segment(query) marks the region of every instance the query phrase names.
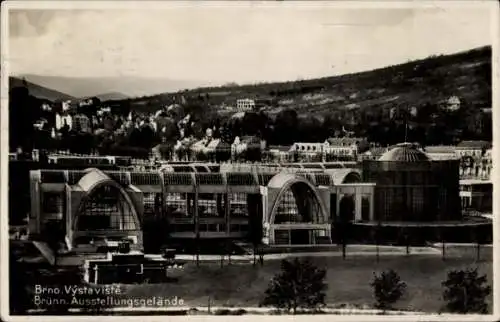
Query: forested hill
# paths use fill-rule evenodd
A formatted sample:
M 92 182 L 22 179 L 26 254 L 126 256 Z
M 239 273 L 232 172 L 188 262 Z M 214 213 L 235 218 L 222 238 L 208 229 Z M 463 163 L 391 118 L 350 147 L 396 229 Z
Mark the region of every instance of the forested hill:
M 71 100 L 75 98 L 64 93 L 33 83 L 17 77 L 9 77 L 9 89 L 21 87 L 26 87 L 30 94 L 39 99 L 47 100 L 52 101 L 67 100 Z
M 424 59 L 365 72 L 323 78 L 282 83 L 269 83 L 239 86 L 235 84 L 227 86 L 193 89 L 182 92 L 185 97 L 194 97 L 201 96 L 208 99 L 209 106 L 216 106 L 221 104 L 234 105 L 236 99 L 247 97 L 274 98 L 277 104 L 275 108 L 281 109 L 285 107 L 295 109 L 298 114 L 304 114 L 322 116 L 336 110 L 368 109 L 372 112 L 389 109 L 396 106 L 421 106 L 427 103 L 434 104 L 453 96 L 458 96 L 466 108 L 491 108 L 491 47 L 487 46 L 455 54 L 435 56 Z M 174 92 L 128 100 L 131 106 L 155 108 L 173 102 Z

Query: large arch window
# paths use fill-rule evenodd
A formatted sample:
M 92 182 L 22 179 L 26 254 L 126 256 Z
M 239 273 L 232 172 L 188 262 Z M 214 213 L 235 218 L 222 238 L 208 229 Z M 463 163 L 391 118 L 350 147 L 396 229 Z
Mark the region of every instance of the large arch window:
M 361 177 L 359 173 L 355 172 L 349 172 L 344 178 L 342 183 L 357 183 L 361 181 Z
M 121 231 L 136 230 L 138 229 L 134 215 L 133 207 L 126 199 L 123 193 L 116 187 L 112 185 L 103 185 L 93 190 L 83 204 L 76 220 L 76 228 L 80 231 L 108 230 Z
M 285 191 L 283 193 L 278 201 L 274 220 L 274 224 L 293 223 L 316 223 L 320 222 L 321 207 L 317 198 L 312 190 L 304 183 L 299 182 L 292 185 Z

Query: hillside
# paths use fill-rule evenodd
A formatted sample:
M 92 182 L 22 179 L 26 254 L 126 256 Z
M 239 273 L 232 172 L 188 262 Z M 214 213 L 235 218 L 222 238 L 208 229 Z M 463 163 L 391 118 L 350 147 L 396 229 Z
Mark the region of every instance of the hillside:
M 35 97 L 52 101 L 63 100 L 71 100 L 75 98 L 71 96 L 66 94 L 46 87 L 35 84 L 29 81 L 25 81 L 30 94 Z M 15 87 L 19 87 L 23 86 L 24 81 L 22 79 L 15 77 L 9 77 L 9 90 Z
M 100 94 L 93 96 L 96 97 L 102 101 L 117 100 L 121 100 L 128 99 L 128 96 L 122 93 L 116 92 L 111 92 L 109 93 Z
M 269 112 L 275 112 L 285 107 L 296 109 L 299 114 L 320 115 L 328 114 L 333 110 L 365 110 L 377 111 L 386 110 L 395 106 L 421 106 L 427 103 L 436 103 L 452 96 L 458 96 L 466 107 L 471 108 L 491 107 L 491 47 L 487 46 L 455 54 L 437 56 L 365 72 L 317 79 L 280 83 L 272 83 L 237 86 L 225 86 L 196 89 L 182 92 L 185 97 L 209 96 L 209 105 L 215 106 L 221 104 L 234 105 L 237 98 L 252 97 L 274 98 L 278 104 Z M 176 93 L 166 93 L 147 97 L 137 98 L 130 101 L 132 107 L 148 106 L 153 109 L 172 102 Z
M 128 77 L 64 77 L 54 76 L 34 75 L 29 74 L 21 76 L 28 81 L 66 93 L 76 97 L 89 97 L 98 95 L 104 93 L 123 93 L 126 97 L 149 95 L 157 93 L 170 92 L 207 85 L 206 83 L 200 81 L 176 80 L 165 78 L 150 78 Z

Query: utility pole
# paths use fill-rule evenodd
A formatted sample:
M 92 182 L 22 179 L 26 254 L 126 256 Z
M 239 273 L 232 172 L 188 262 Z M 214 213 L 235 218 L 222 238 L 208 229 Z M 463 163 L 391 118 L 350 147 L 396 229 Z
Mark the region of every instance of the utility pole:
M 408 123 L 406 119 L 405 124 L 405 137 L 404 142 L 407 142 L 408 140 Z

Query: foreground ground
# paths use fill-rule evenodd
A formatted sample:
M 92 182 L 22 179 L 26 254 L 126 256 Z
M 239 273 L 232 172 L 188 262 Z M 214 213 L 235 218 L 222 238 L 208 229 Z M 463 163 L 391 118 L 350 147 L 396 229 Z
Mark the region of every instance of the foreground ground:
M 481 274 L 487 274 L 489 285 L 493 285 L 492 256 L 491 248 L 481 250 L 481 260 L 477 261 L 474 248 L 460 250 L 454 249 L 447 250 L 449 255 L 444 261 L 440 255 L 380 256 L 378 263 L 375 256 L 347 256 L 346 260 L 340 256 L 310 257 L 311 261 L 319 267 L 327 269 L 327 282 L 328 286 L 326 302 L 330 306 L 337 306 L 344 303 L 359 306 L 369 305 L 373 303 L 372 290 L 369 284 L 374 273 L 389 269 L 395 269 L 407 284 L 407 292 L 395 307 L 400 309 L 430 312 L 438 312 L 443 304 L 441 297 L 443 290 L 441 284 L 450 270 L 477 267 Z M 266 260 L 263 266 L 254 267 L 247 263 L 234 263 L 220 268 L 220 262 L 203 261 L 198 268 L 194 262 L 188 263 L 178 281 L 165 284 L 148 284 L 123 286 L 122 288 L 128 296 L 148 298 L 153 296 L 176 297 L 183 299 L 185 306 L 193 307 L 210 305 L 233 307 L 250 307 L 257 306 L 263 295 L 269 281 L 280 268 L 280 260 Z M 487 299 L 491 309 L 492 295 Z

